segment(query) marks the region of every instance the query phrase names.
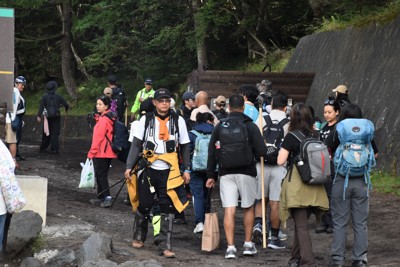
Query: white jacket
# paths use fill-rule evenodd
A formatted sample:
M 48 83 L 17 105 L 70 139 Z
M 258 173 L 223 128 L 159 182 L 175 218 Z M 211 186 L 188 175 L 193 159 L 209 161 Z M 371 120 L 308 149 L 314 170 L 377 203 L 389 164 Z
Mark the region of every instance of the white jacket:
M 0 141 L 0 175 L 7 176 L 9 176 L 14 175 L 15 165 L 15 163 L 9 151 L 2 141 Z M 5 202 L 0 188 L 0 215 L 2 215 L 6 213 L 7 212 Z
M 12 122 L 10 121 L 15 119 L 17 113 L 17 109 L 19 104 L 21 100 L 21 96 L 20 91 L 16 88 L 14 86 L 13 97 L 13 111 L 8 113 L 12 114 L 11 115 L 11 120 L 10 118 L 10 117 L 7 113 L 6 119 L 6 123 L 10 123 Z

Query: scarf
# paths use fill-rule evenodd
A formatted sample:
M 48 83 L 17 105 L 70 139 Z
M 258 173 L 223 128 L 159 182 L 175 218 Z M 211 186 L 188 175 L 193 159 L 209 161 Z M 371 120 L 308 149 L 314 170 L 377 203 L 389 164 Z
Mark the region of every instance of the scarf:
M 160 124 L 159 135 L 159 139 L 161 140 L 168 141 L 170 136 L 169 133 L 167 125 L 168 120 L 169 122 L 169 117 L 162 119 L 158 116 L 156 116 L 156 117 Z

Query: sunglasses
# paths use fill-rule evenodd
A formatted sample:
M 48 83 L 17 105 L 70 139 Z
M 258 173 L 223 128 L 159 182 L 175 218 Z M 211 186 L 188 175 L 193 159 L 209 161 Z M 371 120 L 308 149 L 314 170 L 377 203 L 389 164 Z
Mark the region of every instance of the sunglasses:
M 336 100 L 326 99 L 324 102 L 325 105 L 334 105 L 335 101 Z
M 158 101 L 156 102 L 163 103 L 170 103 L 171 101 L 171 99 L 160 99 L 155 101 Z

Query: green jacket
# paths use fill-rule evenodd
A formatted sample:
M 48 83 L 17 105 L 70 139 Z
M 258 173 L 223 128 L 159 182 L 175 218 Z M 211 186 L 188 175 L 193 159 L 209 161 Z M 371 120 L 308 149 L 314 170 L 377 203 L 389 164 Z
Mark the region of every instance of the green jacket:
M 133 113 L 137 114 L 139 111 L 141 102 L 138 100 L 141 98 L 146 99 L 150 97 L 154 97 L 154 95 L 155 91 L 152 89 L 148 92 L 146 92 L 146 88 L 143 88 L 138 92 L 134 103 L 131 109 L 131 113 Z
M 291 208 L 300 208 L 315 207 L 318 212 L 317 218 L 322 216 L 323 212 L 327 211 L 329 207 L 329 203 L 324 185 L 308 185 L 303 183 L 297 170 L 296 166 L 293 166 L 293 169 L 291 177 L 290 182 L 289 181 L 290 169 L 287 174 L 287 175 L 283 181 L 281 191 L 279 206 L 279 216 L 284 226 L 289 216 Z

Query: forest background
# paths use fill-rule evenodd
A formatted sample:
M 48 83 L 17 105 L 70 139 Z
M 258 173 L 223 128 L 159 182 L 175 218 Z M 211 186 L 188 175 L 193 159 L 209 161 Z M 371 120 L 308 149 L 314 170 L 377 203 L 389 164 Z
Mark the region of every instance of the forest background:
M 71 105 L 71 114 L 85 114 L 92 110 L 96 98 L 107 84 L 106 78 L 111 73 L 116 74 L 132 105 L 137 92 L 142 88 L 144 79 L 149 77 L 155 80 L 154 88 L 167 87 L 178 96 L 186 89 L 186 77 L 193 69 L 206 70 L 282 71 L 299 39 L 303 36 L 322 31 L 342 29 L 351 25 L 361 27 L 373 21 L 381 23 L 389 22 L 400 13 L 400 0 L 376 0 L 220 0 L 59 0 L 0 0 L 0 6 L 15 8 L 15 74 L 24 76 L 28 81 L 28 87 L 23 93 L 27 101 L 28 114 L 35 114 L 46 82 L 53 79 L 61 85 L 59 93 L 65 96 Z

